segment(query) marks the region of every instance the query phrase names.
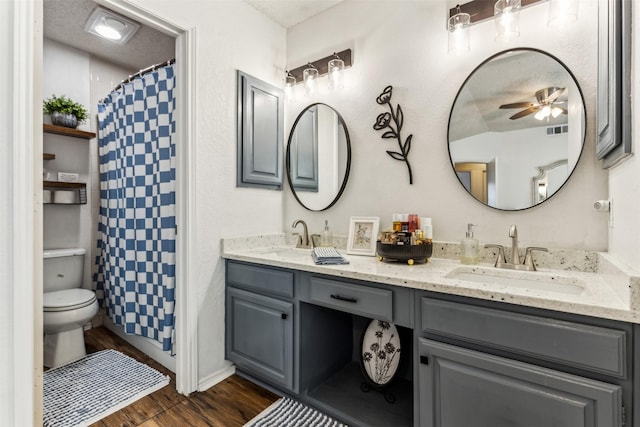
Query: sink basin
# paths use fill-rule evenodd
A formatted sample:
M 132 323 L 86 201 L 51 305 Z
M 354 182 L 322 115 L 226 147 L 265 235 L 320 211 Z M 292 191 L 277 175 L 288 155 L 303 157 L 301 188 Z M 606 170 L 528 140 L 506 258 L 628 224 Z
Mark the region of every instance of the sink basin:
M 311 251 L 308 249 L 296 248 L 290 247 L 292 248 L 287 247 L 285 248 L 271 248 L 262 250 L 257 253 L 264 255 L 271 256 L 285 260 L 291 260 L 307 258 L 311 259 Z
M 448 278 L 484 284 L 495 285 L 506 287 L 534 290 L 564 294 L 575 295 L 579 295 L 583 293 L 585 289 L 584 284 L 581 280 L 538 272 L 516 272 L 509 270 L 503 270 L 488 268 L 482 268 L 462 267 L 454 270 L 445 276 Z

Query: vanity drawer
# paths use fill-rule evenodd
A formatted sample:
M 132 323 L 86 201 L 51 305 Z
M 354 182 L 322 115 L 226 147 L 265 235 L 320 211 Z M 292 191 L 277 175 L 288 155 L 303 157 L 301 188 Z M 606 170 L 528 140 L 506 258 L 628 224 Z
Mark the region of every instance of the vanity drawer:
M 359 285 L 316 277 L 310 277 L 309 297 L 310 302 L 354 314 L 375 319 L 384 320 L 391 322 L 393 321 L 393 294 L 391 290 L 377 288 Z
M 294 276 L 293 272 L 289 271 L 266 267 L 244 264 L 231 261 L 227 261 L 227 283 L 233 286 L 268 294 L 290 298 L 292 298 L 294 294 L 293 288 Z
M 588 325 L 545 317 L 530 315 L 423 297 L 421 301 L 421 332 L 447 336 L 511 352 L 622 378 L 627 378 L 627 333 L 623 330 Z

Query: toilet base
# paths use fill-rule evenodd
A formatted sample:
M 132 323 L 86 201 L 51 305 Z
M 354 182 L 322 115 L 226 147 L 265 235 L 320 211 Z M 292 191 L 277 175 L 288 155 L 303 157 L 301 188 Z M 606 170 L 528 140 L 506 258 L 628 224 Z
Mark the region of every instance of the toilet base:
M 86 351 L 84 343 L 84 329 L 82 327 L 58 333 L 45 334 L 44 341 L 44 363 L 45 367 L 52 368 L 67 364 L 73 361 L 80 359 L 86 355 Z

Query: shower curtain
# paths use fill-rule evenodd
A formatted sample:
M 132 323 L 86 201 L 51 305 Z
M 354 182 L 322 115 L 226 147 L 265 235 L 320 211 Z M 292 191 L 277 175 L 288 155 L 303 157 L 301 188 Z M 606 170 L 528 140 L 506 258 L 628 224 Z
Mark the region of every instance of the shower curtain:
M 99 131 L 98 136 L 99 152 L 100 200 L 96 265 L 94 284 L 98 299 L 115 324 L 123 326 L 126 333 L 148 337 L 161 343 L 163 351 L 172 351 L 174 329 L 175 281 L 175 148 L 173 138 L 175 127 L 173 116 L 175 105 L 173 93 L 175 83 L 174 68 L 170 65 L 137 77 L 106 97 L 98 106 Z

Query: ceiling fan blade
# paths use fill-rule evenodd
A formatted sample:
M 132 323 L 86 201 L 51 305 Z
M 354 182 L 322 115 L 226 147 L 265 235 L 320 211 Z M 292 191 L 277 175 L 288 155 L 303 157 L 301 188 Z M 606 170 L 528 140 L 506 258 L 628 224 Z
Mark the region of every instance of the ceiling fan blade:
M 515 114 L 510 117 L 511 120 L 515 120 L 537 112 L 539 109 L 539 107 L 535 106 L 526 109 Z
M 515 103 L 505 104 L 499 106 L 499 109 L 524 108 L 528 108 L 534 106 L 534 104 L 530 102 L 517 102 Z
M 557 88 L 557 89 L 549 94 L 546 99 L 548 103 L 551 103 L 555 101 L 565 90 L 565 88 Z

